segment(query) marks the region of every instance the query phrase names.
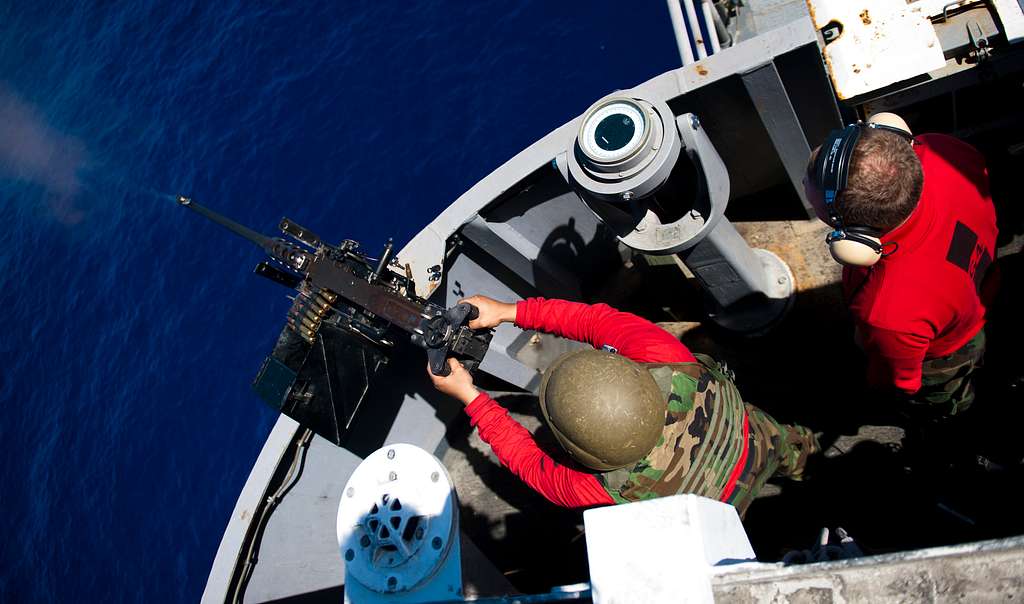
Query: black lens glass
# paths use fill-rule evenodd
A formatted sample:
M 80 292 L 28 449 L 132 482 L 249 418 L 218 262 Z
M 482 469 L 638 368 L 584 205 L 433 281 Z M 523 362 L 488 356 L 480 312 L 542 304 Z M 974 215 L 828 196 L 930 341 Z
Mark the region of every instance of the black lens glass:
M 633 138 L 636 127 L 633 120 L 625 114 L 617 113 L 601 119 L 595 130 L 595 142 L 602 149 L 606 151 L 615 151 L 624 147 Z

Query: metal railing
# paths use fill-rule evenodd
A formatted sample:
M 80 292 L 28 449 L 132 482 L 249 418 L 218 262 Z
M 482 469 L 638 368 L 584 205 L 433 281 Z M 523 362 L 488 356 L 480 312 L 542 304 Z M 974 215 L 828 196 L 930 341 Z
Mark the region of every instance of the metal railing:
M 722 41 L 718 38 L 726 31 L 722 20 L 711 0 L 666 0 L 681 59 L 684 65 L 688 65 L 721 51 Z M 729 38 L 727 32 L 724 37 Z

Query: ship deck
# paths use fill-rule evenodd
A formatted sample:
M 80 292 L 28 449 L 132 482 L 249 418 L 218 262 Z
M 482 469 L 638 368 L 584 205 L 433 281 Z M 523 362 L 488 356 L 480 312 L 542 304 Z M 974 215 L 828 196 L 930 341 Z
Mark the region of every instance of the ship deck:
M 787 552 L 811 548 L 823 528 L 846 530 L 867 554 L 881 554 L 1023 535 L 1024 527 L 1013 492 L 1024 476 L 1024 443 L 1017 433 L 1024 416 L 1020 403 L 1021 372 L 1013 361 L 1014 345 L 1024 333 L 1014 311 L 1021 302 L 1018 291 L 1005 286 L 989 317 L 990 361 L 979 378 L 979 396 L 970 412 L 952 423 L 920 431 L 891 405 L 860 390 L 861 355 L 854 345 L 838 285 L 839 270 L 821 243 L 826 227 L 810 220 L 737 222 L 737 227 L 751 244 L 773 250 L 792 267 L 799 292 L 791 312 L 775 330 L 760 338 L 739 337 L 702 322 L 698 292 L 675 265 L 656 259 L 626 269 L 624 282 L 644 286 L 608 290 L 603 300 L 651 317 L 693 350 L 727 361 L 745 398 L 783 421 L 799 421 L 820 433 L 824 450 L 805 481 L 770 480 L 750 509 L 743 523 L 760 561 L 779 561 Z M 504 469 L 450 400 L 431 398 L 418 417 L 408 415 L 389 431 L 388 442 L 404 441 L 403 430 L 420 431 L 440 417 L 448 427 L 434 452 L 448 469 L 459 496 L 467 595 L 546 592 L 555 586 L 589 581 L 582 513 L 553 507 Z M 344 483 L 360 458 L 314 435 L 299 464 L 299 479 L 288 489 L 257 542 L 258 559 L 246 589 L 246 601 L 336 601 L 343 588 L 343 568 L 334 538 L 334 520 Z M 539 418 L 535 395 L 492 388 L 492 394 L 546 446 L 556 447 Z M 1020 251 L 1024 236 L 1016 235 L 1000 247 L 999 266 L 1007 283 L 1020 279 L 1024 264 Z
M 771 480 L 750 508 L 743 524 L 760 561 L 779 561 L 787 552 L 811 548 L 823 528 L 844 528 L 867 554 L 881 554 L 1024 534 L 1024 521 L 1017 512 L 1020 503 L 1011 493 L 1024 477 L 1024 444 L 1017 434 L 1024 417 L 1019 370 L 1013 363 L 1015 345 L 1024 334 L 1015 311 L 1024 300 L 1012 289 L 1005 286 L 989 317 L 990 361 L 979 377 L 979 396 L 969 412 L 952 422 L 919 431 L 920 424 L 905 418 L 891 402 L 878 399 L 860 388 L 863 360 L 855 345 L 838 284 L 839 270 L 823 244 L 826 226 L 810 221 L 737 222 L 748 243 L 779 253 L 793 269 L 800 290 L 794 306 L 782 324 L 768 335 L 753 339 L 731 335 L 699 321 L 699 314 L 683 305 L 665 306 L 661 311 L 677 318 L 659 323 L 693 350 L 727 361 L 746 400 L 765 409 L 782 421 L 799 421 L 820 433 L 824 450 L 805 481 Z M 514 478 L 496 459 L 479 437 L 461 424 L 448 432 L 449 447 L 442 458 L 461 494 L 463 527 L 484 554 L 524 593 L 539 593 L 557 585 L 588 581 L 582 517 L 580 513 L 556 509 Z M 539 416 L 535 397 L 517 392 L 497 396 L 515 418 L 553 447 Z M 1000 248 L 1000 267 L 1007 284 L 1021 278 L 1024 265 L 1020 251 L 1024 237 L 1016 236 Z M 694 299 L 685 289 L 666 295 Z M 659 265 L 646 271 L 677 270 L 675 266 Z M 610 300 L 628 308 L 624 300 Z
M 998 62 L 1014 75 L 958 92 L 952 119 L 941 81 L 864 102 L 855 109 L 908 110 L 916 130 L 956 133 L 988 153 L 1002 235 L 997 263 L 1005 286 L 989 314 L 989 352 L 973 409 L 953 422 L 926 426 L 903 418 L 894 405 L 862 390 L 863 360 L 855 345 L 838 284 L 839 270 L 823 244 L 826 226 L 808 218 L 792 180 L 797 153 L 778 149 L 779 131 L 750 100 L 764 92 L 742 78 L 757 66 L 774 65 L 776 82 L 792 96 L 791 116 L 809 141 L 821 139 L 841 118 L 821 66 L 819 40 L 802 2 L 753 2 L 769 9 L 755 35 L 728 51 L 655 78 L 632 89 L 667 102 L 675 114 L 695 113 L 726 164 L 733 189 L 727 216 L 751 246 L 775 251 L 791 268 L 798 293 L 786 318 L 764 337 L 748 338 L 725 332 L 706 322 L 701 292 L 673 257 L 630 253 L 601 225 L 551 163 L 571 145 L 581 119 L 570 121 L 511 159 L 456 200 L 398 254 L 418 275 L 441 262 L 446 274 L 423 295 L 445 307 L 474 292 L 509 301 L 535 295 L 607 303 L 657 322 L 693 350 L 727 361 L 745 398 L 783 421 L 805 424 L 820 433 L 825 449 L 803 482 L 771 481 L 752 505 L 743 523 L 759 560 L 778 561 L 787 551 L 811 548 L 823 528 L 846 530 L 866 553 L 880 554 L 1024 534 L 1024 523 L 1014 494 L 1024 475 L 1022 373 L 1014 350 L 1024 334 L 1016 311 L 1024 302 L 1012 284 L 1022 281 L 1024 225 L 1016 184 L 1024 164 L 1020 66 L 1024 50 L 1019 44 Z M 582 514 L 550 505 L 505 470 L 469 426 L 459 404 L 434 392 L 425 373 L 422 350 L 400 345 L 352 425 L 345 448 L 336 447 L 282 415 L 256 462 L 229 521 L 204 594 L 204 601 L 339 601 L 345 572 L 336 540 L 335 521 L 344 485 L 360 460 L 384 444 L 408 441 L 434 453 L 449 470 L 459 496 L 466 595 L 546 592 L 550 587 L 588 581 Z M 542 369 L 570 344 L 505 326 L 497 330 L 477 381 L 548 445 L 534 396 Z M 996 70 L 956 67 L 978 79 Z

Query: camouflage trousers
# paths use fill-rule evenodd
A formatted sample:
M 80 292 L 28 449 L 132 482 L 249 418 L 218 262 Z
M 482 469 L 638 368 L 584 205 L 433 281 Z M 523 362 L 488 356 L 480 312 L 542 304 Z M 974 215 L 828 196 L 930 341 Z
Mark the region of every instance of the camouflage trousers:
M 922 386 L 918 392 L 908 397 L 907 401 L 911 406 L 934 415 L 945 416 L 952 416 L 967 410 L 975 398 L 973 374 L 977 368 L 981 367 L 985 350 L 985 334 L 983 328 L 978 334 L 957 350 L 947 356 L 925 360 L 922 366 Z
M 814 432 L 803 426 L 782 424 L 760 409 L 749 404 L 745 405 L 749 420 L 748 453 L 747 458 L 734 490 L 727 502 L 735 506 L 742 519 L 750 504 L 768 479 L 775 475 L 801 480 L 809 456 L 821 450 Z

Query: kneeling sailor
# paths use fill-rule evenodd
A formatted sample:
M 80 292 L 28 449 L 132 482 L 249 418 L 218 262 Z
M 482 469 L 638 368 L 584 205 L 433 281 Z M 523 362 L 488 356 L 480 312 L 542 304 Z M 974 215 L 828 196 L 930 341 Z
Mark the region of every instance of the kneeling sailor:
M 449 359 L 452 372 L 448 377 L 430 376 L 436 388 L 462 402 L 473 424 L 504 465 L 552 503 L 571 508 L 629 502 L 690 492 L 734 505 L 742 516 L 767 479 L 775 474 L 800 479 L 808 456 L 820 449 L 814 434 L 805 427 L 781 424 L 759 409 L 744 402 L 731 378 L 709 356 L 695 356 L 677 339 L 649 321 L 602 304 L 592 305 L 537 298 L 506 304 L 480 295 L 465 300 L 479 309 L 479 317 L 468 324 L 473 328 L 492 328 L 503 322 L 584 342 L 597 348 L 567 353 L 546 370 L 540 390 L 540 405 L 544 417 L 561 446 L 582 469 L 558 463 L 538 447 L 531 434 L 491 397 L 475 388 L 471 375 L 455 359 Z

